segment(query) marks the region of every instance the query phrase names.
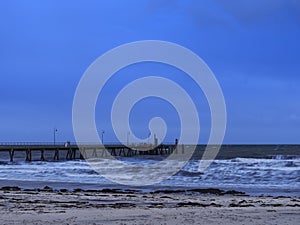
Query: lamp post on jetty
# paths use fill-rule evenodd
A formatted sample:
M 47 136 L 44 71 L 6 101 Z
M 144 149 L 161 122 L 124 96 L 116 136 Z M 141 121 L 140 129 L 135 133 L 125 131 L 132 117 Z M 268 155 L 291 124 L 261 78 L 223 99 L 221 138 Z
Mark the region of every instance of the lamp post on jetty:
M 129 141 L 130 131 L 128 131 L 127 134 L 127 146 L 129 146 Z
M 105 131 L 103 129 L 102 131 L 101 135 L 102 133 L 101 137 L 102 145 L 104 145 L 104 135 Z
M 148 147 L 150 144 L 150 140 L 151 132 L 149 132 L 148 135 Z
M 58 131 L 55 127 L 54 130 L 54 134 L 53 132 L 54 136 L 54 147 L 56 144 L 56 132 Z

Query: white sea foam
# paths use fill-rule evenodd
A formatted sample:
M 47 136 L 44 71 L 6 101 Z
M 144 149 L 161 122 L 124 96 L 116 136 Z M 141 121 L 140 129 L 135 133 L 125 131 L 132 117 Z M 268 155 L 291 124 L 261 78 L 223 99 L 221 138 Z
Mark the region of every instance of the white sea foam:
M 290 190 L 299 196 L 300 178 L 300 158 L 281 157 L 270 159 L 239 158 L 224 160 L 215 160 L 204 173 L 198 173 L 199 160 L 190 160 L 181 171 L 167 180 L 157 185 L 160 186 L 177 186 L 189 188 L 210 187 L 226 187 L 234 189 L 238 187 L 254 189 L 257 188 L 274 188 L 279 191 L 284 192 Z M 75 161 L 51 162 L 33 162 L 27 163 L 23 162 L 11 163 L 4 163 L 0 164 L 0 180 L 12 180 L 42 182 L 45 181 L 85 184 L 83 183 L 92 183 L 102 185 L 113 184 L 104 178 L 93 170 L 87 162 L 81 160 Z M 110 162 L 107 158 L 103 168 L 103 171 L 121 179 L 136 179 L 143 170 L 147 169 L 147 165 L 153 165 L 156 160 L 147 158 L 126 158 L 125 162 L 136 166 L 131 169 L 124 170 L 122 167 L 113 170 L 110 166 Z M 168 167 L 176 166 L 176 161 L 166 161 Z M 155 169 L 147 173 L 151 176 L 159 176 Z

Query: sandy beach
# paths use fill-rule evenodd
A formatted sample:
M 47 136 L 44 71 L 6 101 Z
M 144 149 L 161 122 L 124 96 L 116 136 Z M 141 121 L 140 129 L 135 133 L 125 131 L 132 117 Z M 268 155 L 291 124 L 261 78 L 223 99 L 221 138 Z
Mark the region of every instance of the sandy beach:
M 47 187 L 37 190 L 22 190 L 17 187 L 2 187 L 0 191 L 0 212 L 1 224 L 173 224 L 290 224 L 299 224 L 300 220 L 300 198 L 294 197 L 270 197 L 263 196 L 257 197 L 249 196 L 236 192 L 222 192 L 216 189 L 201 189 L 190 192 L 182 192 L 158 191 L 150 193 L 139 193 L 133 190 L 104 189 L 100 191 L 88 191 L 78 190 L 70 191 L 62 189 L 53 191 L 52 189 Z

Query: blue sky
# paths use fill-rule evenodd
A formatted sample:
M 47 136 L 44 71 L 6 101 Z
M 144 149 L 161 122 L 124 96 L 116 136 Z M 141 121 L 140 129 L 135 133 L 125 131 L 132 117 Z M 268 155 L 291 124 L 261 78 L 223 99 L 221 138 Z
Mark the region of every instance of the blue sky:
M 300 1 L 293 0 L 236 1 L 232 0 L 222 1 L 213 0 L 203 1 L 180 1 L 164 0 L 154 1 L 27 1 L 1 0 L 0 8 L 0 142 L 11 141 L 52 141 L 54 125 L 58 130 L 57 137 L 58 141 L 74 140 L 72 128 L 72 107 L 73 97 L 78 83 L 85 70 L 95 59 L 109 50 L 119 45 L 134 41 L 152 39 L 171 41 L 191 49 L 203 59 L 213 71 L 221 86 L 226 101 L 228 117 L 225 143 L 299 143 L 300 125 L 300 63 Z M 181 82 L 197 102 L 197 107 L 200 112 L 203 131 L 200 140 L 205 142 L 209 133 L 209 110 L 201 93 L 181 72 L 159 65 L 146 64 L 136 68 L 127 68 L 119 73 L 134 74 L 125 79 L 119 79 L 117 74 L 107 86 L 107 93 L 103 93 L 104 98 L 98 100 L 96 117 L 99 130 L 106 130 L 105 136 L 106 140 L 114 140 L 109 120 L 107 106 L 119 88 L 134 78 L 138 78 L 146 73 L 162 74 L 168 77 L 171 73 L 175 82 Z M 168 136 L 170 140 L 178 134 L 178 118 L 171 106 L 157 99 L 146 99 L 132 111 L 132 116 L 137 123 L 133 124 L 133 128 L 141 138 L 147 135 L 147 123 L 151 116 L 168 115 L 166 121 L 170 128 Z M 160 112 L 155 111 L 152 106 L 159 106 Z

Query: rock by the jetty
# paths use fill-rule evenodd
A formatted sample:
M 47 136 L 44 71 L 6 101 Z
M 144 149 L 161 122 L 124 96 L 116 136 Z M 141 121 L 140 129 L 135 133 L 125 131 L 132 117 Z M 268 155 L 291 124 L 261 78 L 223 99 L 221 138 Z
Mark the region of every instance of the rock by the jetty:
M 83 192 L 84 190 L 80 188 L 76 188 L 72 191 L 75 192 Z
M 203 194 L 209 194 L 220 195 L 224 195 L 225 193 L 224 191 L 219 189 L 213 188 L 208 188 L 206 189 L 192 189 L 188 191 L 193 192 L 195 192 Z
M 44 191 L 52 192 L 53 190 L 51 187 L 47 186 L 46 186 L 41 190 Z
M 245 195 L 245 192 L 243 192 L 232 190 L 228 190 L 230 191 L 227 191 L 223 194 L 234 195 Z
M 245 194 L 244 192 L 230 191 L 224 192 L 226 191 L 214 188 L 207 188 L 203 189 L 198 189 L 180 190 L 157 190 L 153 192 L 149 192 L 152 194 L 156 194 L 161 193 L 166 194 L 183 193 L 191 193 L 208 194 L 218 195 L 231 194 Z
M 232 203 L 228 205 L 230 206 L 228 207 L 256 207 L 252 204 L 239 204 Z
M 276 204 L 268 204 L 264 203 L 259 206 L 266 207 L 282 207 L 283 205 L 278 203 Z
M 210 205 L 203 204 L 196 202 L 180 202 L 176 205 L 179 207 L 185 207 L 189 206 L 194 207 L 207 207 Z
M 17 186 L 4 186 L 0 188 L 0 190 L 5 191 L 19 191 L 22 189 Z
M 106 189 L 102 189 L 101 192 L 102 193 L 122 193 L 120 189 L 112 189 L 104 188 Z

